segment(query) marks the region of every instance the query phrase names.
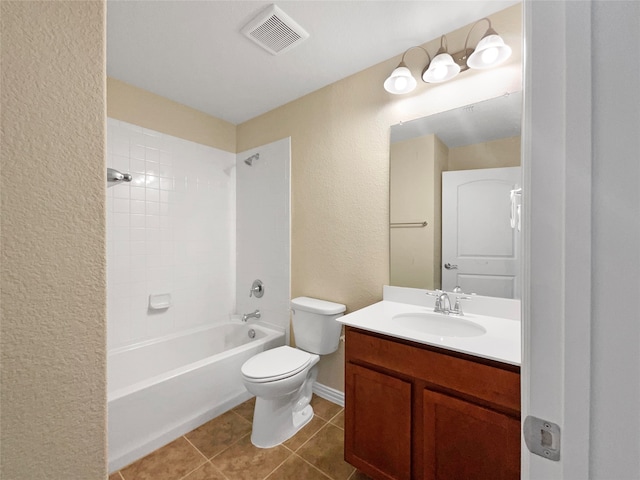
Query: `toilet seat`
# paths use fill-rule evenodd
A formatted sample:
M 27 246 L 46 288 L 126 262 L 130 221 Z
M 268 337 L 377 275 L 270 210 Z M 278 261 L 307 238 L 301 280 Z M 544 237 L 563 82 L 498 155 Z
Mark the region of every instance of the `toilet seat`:
M 264 383 L 279 380 L 290 377 L 300 372 L 306 368 L 314 357 L 310 354 L 301 350 L 287 346 L 282 346 L 262 352 L 254 356 L 245 362 L 241 368 L 241 373 L 247 381 L 258 383 Z

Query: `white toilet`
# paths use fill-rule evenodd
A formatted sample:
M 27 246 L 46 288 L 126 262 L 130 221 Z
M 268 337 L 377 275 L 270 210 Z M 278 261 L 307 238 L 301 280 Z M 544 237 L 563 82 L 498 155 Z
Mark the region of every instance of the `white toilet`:
M 317 374 L 317 364 L 321 355 L 332 353 L 337 350 L 341 331 L 341 324 L 335 319 L 342 316 L 346 305 L 305 297 L 298 297 L 291 301 L 293 329 L 295 337 L 296 348 L 284 346 L 262 352 L 247 360 L 241 368 L 243 382 L 248 391 L 257 397 L 255 407 L 251 440 L 254 445 L 261 448 L 269 448 L 280 444 L 290 438 L 313 418 L 313 410 L 310 404 L 313 383 Z

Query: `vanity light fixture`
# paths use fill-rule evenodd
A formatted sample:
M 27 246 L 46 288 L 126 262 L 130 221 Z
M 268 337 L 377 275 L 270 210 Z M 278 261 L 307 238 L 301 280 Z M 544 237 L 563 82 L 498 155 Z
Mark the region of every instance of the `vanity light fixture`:
M 419 49 L 423 51 L 429 59 L 429 63 L 431 62 L 431 58 L 428 53 L 423 47 L 417 46 L 413 46 L 404 52 L 400 63 L 393 71 L 389 77 L 385 80 L 384 85 L 385 90 L 393 94 L 401 94 L 408 93 L 414 90 L 417 84 L 416 80 L 411 73 L 404 60 L 407 53 L 413 49 Z
M 507 60 L 510 56 L 512 52 L 511 48 L 503 42 L 504 41 L 491 26 L 491 21 L 487 18 L 483 18 L 474 24 L 468 34 L 465 43 L 465 50 L 467 50 L 469 36 L 474 27 L 482 21 L 485 20 L 490 24 L 485 33 L 473 52 L 469 57 L 466 63 L 470 68 L 479 69 L 484 69 L 491 68 L 500 64 Z
M 417 84 L 416 80 L 412 75 L 404 60 L 407 53 L 413 49 L 418 48 L 426 53 L 429 60 L 422 73 L 422 80 L 427 83 L 441 83 L 451 79 L 470 68 L 477 69 L 487 69 L 499 65 L 510 57 L 512 50 L 497 33 L 492 27 L 491 22 L 488 18 L 483 18 L 475 23 L 468 32 L 463 50 L 449 54 L 445 35 L 441 36 L 441 46 L 433 60 L 424 47 L 414 46 L 405 51 L 398 66 L 384 82 L 385 90 L 393 94 L 401 94 L 408 93 L 415 89 Z M 475 49 L 468 47 L 469 38 L 475 27 L 483 21 L 488 22 L 488 27 Z
M 441 45 L 436 55 L 425 68 L 422 74 L 423 81 L 430 83 L 441 83 L 451 79 L 458 75 L 462 68 L 456 63 L 451 55 L 447 52 L 446 41 L 446 36 L 441 36 Z

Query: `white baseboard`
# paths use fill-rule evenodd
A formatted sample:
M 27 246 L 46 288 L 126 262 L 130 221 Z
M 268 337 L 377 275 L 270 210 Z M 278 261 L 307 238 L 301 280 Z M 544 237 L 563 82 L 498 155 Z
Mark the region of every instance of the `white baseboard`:
M 329 401 L 344 407 L 345 403 L 345 396 L 344 392 L 337 390 L 322 384 L 315 382 L 312 389 L 316 395 Z

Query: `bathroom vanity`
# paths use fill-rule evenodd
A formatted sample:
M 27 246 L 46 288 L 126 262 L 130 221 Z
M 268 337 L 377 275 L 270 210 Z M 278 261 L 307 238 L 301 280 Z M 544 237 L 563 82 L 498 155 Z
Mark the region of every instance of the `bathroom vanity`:
M 458 318 L 442 315 L 443 321 L 452 320 L 454 331 L 436 331 L 438 327 L 427 326 L 425 331 L 420 330 L 434 314 L 432 308 L 386 300 L 341 318 L 346 326 L 346 376 L 345 459 L 374 479 L 405 480 L 520 479 L 520 358 L 519 320 L 471 314 Z M 485 332 L 476 335 L 471 331 L 455 336 L 456 321 L 478 324 Z M 404 325 L 399 320 L 414 314 L 419 323 Z

